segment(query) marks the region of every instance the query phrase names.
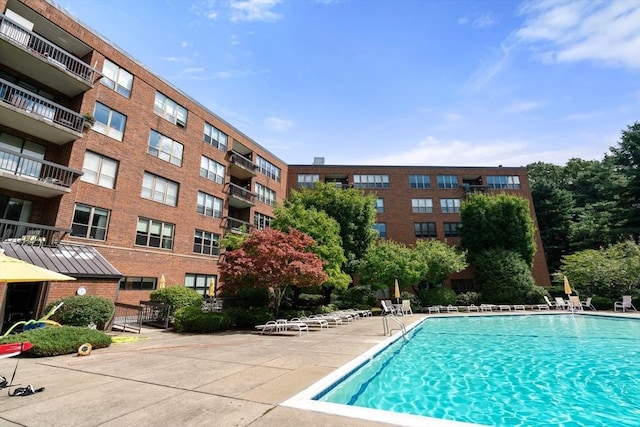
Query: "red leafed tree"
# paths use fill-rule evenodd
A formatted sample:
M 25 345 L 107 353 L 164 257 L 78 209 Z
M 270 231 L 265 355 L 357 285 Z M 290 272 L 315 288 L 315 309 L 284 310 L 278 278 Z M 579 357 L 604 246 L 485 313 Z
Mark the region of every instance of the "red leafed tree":
M 277 315 L 281 301 L 286 291 L 289 286 L 305 287 L 318 286 L 326 281 L 327 277 L 323 270 L 324 262 L 309 250 L 316 243 L 310 236 L 294 229 L 287 233 L 277 230 L 269 228 L 255 231 L 241 244 L 240 248 L 226 253 L 219 265 L 220 274 L 224 287 L 231 290 L 243 287 L 268 288 L 274 295 L 274 315 Z

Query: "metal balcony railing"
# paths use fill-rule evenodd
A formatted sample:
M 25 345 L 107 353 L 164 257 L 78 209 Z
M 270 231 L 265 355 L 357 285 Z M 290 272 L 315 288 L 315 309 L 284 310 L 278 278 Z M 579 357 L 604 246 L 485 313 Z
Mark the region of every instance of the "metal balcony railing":
M 256 174 L 257 169 L 257 165 L 247 158 L 236 152 L 231 152 L 230 160 L 232 163 L 242 167 Z
M 45 39 L 34 33 L 25 29 L 5 16 L 0 14 L 0 37 L 10 40 L 31 50 L 32 53 L 41 57 L 43 61 L 47 61 L 69 72 L 83 80 L 92 87 L 96 72 L 94 68 Z
M 70 233 L 73 230 L 38 224 L 0 219 L 0 242 L 33 246 L 57 246 L 66 234 Z
M 226 217 L 226 228 L 229 232 L 240 233 L 249 232 L 253 226 L 251 223 L 236 218 L 230 217 Z
M 485 193 L 488 191 L 489 187 L 484 185 L 475 185 L 463 184 L 462 187 L 465 193 L 465 194 L 476 193 Z
M 229 183 L 228 195 L 247 201 L 255 204 L 256 194 L 252 192 L 233 183 Z
M 70 188 L 76 176 L 78 176 L 83 173 L 75 170 L 25 154 L 5 150 L 0 148 L 0 171 L 9 172 L 18 176 L 31 178 L 46 183 L 68 188 Z
M 70 129 L 76 132 L 82 132 L 85 120 L 84 117 L 77 113 L 40 96 L 36 95 L 8 82 L 8 81 L 0 79 L 0 101 L 25 111 L 31 114 L 37 115 L 49 121 Z

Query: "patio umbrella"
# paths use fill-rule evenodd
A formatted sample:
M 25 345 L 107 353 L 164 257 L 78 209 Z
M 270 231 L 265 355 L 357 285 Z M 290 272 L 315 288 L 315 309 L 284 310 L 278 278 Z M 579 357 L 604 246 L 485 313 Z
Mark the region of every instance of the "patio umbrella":
M 158 287 L 159 289 L 163 289 L 165 288 L 165 284 L 166 280 L 164 274 L 162 274 L 160 278 Z
M 67 281 L 76 280 L 75 278 L 44 268 L 32 264 L 15 258 L 4 255 L 4 251 L 0 250 L 0 282 L 30 282 L 53 281 Z
M 395 279 L 394 290 L 394 298 L 400 299 L 399 298 L 401 297 L 400 292 L 398 281 L 399 280 Z
M 564 278 L 564 291 L 567 295 L 571 295 L 572 291 L 568 278 L 565 275 Z
M 213 277 L 210 281 L 209 287 L 208 290 L 208 296 L 210 297 L 214 297 L 215 293 L 215 285 Z

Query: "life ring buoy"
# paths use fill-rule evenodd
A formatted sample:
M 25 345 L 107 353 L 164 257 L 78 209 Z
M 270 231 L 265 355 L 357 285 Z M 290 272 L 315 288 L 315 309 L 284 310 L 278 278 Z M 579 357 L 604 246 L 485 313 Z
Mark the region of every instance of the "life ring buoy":
M 79 347 L 77 352 L 78 356 L 87 356 L 91 353 L 92 347 L 90 343 L 84 343 Z

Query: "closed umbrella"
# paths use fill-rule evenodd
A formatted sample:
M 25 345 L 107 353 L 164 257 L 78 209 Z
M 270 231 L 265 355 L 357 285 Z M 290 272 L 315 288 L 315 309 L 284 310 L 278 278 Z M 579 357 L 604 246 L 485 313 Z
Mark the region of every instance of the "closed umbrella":
M 399 280 L 395 279 L 394 288 L 394 298 L 399 299 L 400 299 L 401 295 L 400 296 L 400 291 L 398 281 Z
M 572 291 L 568 278 L 565 275 L 564 278 L 564 291 L 568 296 L 571 295 Z
M 14 283 L 19 282 L 31 282 L 54 281 L 67 281 L 76 280 L 75 278 L 44 268 L 32 264 L 12 257 L 6 256 L 3 250 L 0 250 L 0 282 Z
M 162 274 L 160 278 L 158 288 L 160 289 L 164 289 L 166 284 L 166 280 L 164 274 Z
M 210 281 L 210 282 L 208 290 L 208 296 L 210 297 L 214 297 L 215 295 L 215 285 L 213 277 Z

